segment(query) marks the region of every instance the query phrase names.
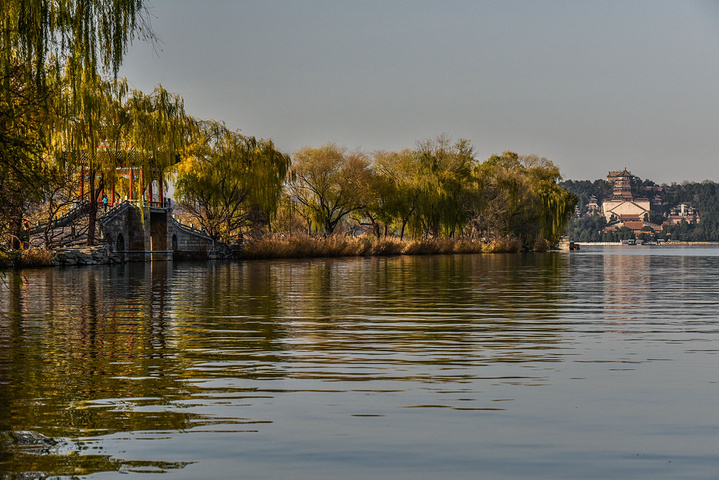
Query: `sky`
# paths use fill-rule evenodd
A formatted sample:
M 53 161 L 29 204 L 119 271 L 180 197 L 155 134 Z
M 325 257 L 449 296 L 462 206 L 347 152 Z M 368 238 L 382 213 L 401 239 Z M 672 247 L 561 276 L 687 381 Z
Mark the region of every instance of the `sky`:
M 397 151 L 441 135 L 470 140 L 480 161 L 507 150 L 546 157 L 558 166 L 565 180 L 604 179 L 608 171 L 627 168 L 639 177 L 662 183 L 711 180 L 719 182 L 719 2 L 640 0 L 633 1 L 407 0 L 149 0 L 150 20 L 158 42 L 135 40 L 127 52 L 121 72 L 133 87 L 149 93 L 159 84 L 184 98 L 186 112 L 197 118 L 223 121 L 230 128 L 250 136 L 272 140 L 278 149 L 290 154 L 303 147 L 317 147 L 329 143 L 370 153 L 378 150 Z

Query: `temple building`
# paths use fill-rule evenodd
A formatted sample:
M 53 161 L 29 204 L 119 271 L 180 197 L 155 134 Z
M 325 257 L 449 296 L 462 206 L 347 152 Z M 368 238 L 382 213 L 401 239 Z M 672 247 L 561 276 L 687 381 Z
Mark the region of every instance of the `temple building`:
M 607 178 L 608 181 L 613 184 L 613 192 L 611 198 L 604 200 L 602 207 L 602 213 L 610 224 L 617 221 L 632 222 L 643 221 L 646 214 L 650 213 L 651 204 L 648 198 L 639 194 L 639 180 L 626 169 L 619 171 L 610 171 Z
M 700 220 L 700 216 L 697 210 L 689 205 L 685 204 L 681 204 L 671 209 L 669 216 L 667 215 L 666 223 L 671 224 L 678 224 L 685 220 L 688 224 L 693 222 L 698 223 Z
M 591 215 L 592 214 L 599 214 L 601 210 L 601 208 L 598 203 L 597 200 L 596 196 L 592 195 L 590 198 L 589 202 L 587 205 L 587 213 Z

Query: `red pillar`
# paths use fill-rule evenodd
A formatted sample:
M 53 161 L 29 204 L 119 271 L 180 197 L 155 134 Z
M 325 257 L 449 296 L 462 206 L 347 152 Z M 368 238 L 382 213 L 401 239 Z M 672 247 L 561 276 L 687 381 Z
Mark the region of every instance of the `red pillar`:
M 133 176 L 134 170 L 131 166 L 128 171 L 129 187 L 129 200 L 132 201 L 133 199 Z

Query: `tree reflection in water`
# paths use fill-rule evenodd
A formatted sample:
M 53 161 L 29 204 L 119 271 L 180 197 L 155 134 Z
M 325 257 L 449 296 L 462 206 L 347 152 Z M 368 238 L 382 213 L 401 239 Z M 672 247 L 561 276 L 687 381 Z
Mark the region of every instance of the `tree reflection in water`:
M 91 453 L 104 440 L 119 434 L 148 434 L 152 439 L 214 426 L 224 431 L 253 431 L 274 420 L 266 412 L 252 413 L 260 398 L 271 399 L 278 393 L 274 380 L 291 381 L 286 390 L 322 391 L 321 382 L 333 382 L 348 393 L 356 382 L 370 383 L 372 388 L 415 388 L 419 384 L 438 384 L 442 389 L 496 375 L 485 367 L 502 363 L 534 365 L 557 361 L 563 326 L 557 319 L 568 258 L 560 255 L 460 255 L 428 257 L 405 257 L 196 264 L 154 263 L 72 269 L 33 270 L 8 275 L 0 294 L 0 417 L 1 469 L 10 473 L 41 472 L 46 476 L 83 475 L 104 471 L 163 471 L 185 467 L 189 463 L 125 459 Z M 531 371 L 496 381 L 535 384 L 544 381 L 541 372 Z M 466 398 L 449 399 L 449 408 L 467 409 Z

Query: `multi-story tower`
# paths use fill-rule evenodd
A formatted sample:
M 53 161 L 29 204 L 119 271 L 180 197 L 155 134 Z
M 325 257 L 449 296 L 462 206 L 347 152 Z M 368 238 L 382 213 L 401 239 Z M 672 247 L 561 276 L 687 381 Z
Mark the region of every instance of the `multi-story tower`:
M 613 184 L 613 193 L 611 198 L 603 202 L 602 211 L 608 222 L 623 220 L 636 221 L 643 221 L 645 214 L 649 213 L 651 206 L 649 199 L 643 196 L 639 196 L 637 178 L 633 175 L 626 168 L 621 171 L 610 171 L 608 175 L 607 180 Z
M 613 192 L 612 199 L 619 200 L 632 201 L 634 197 L 635 187 L 635 178 L 626 168 L 622 171 L 612 172 L 611 170 L 607 178 L 608 182 L 613 182 Z

